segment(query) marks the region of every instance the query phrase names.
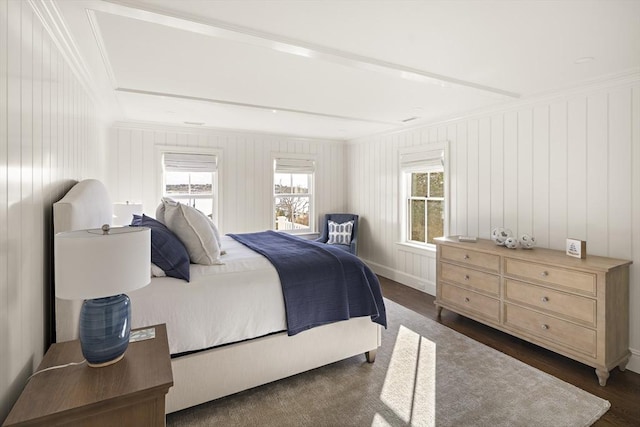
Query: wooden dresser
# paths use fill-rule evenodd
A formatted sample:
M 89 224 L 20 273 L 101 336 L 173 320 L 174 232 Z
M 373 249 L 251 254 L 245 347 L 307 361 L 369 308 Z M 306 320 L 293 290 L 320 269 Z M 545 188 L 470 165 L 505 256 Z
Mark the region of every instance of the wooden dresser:
M 610 370 L 616 366 L 623 371 L 630 358 L 629 343 L 629 261 L 595 256 L 579 259 L 567 256 L 564 252 L 542 248 L 526 249 L 508 249 L 489 240 L 478 239 L 475 243 L 458 242 L 457 236 L 435 239 L 437 247 L 437 293 L 435 303 L 439 314 L 445 308 L 594 367 L 601 386 L 606 385 Z

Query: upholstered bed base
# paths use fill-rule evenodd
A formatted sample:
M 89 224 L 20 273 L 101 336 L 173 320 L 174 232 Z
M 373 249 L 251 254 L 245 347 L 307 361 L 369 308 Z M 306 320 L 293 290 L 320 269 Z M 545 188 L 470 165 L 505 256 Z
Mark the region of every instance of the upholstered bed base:
M 283 333 L 256 339 L 172 359 L 174 386 L 170 390 L 166 401 L 167 413 L 172 412 L 280 379 L 363 353 L 371 351 L 375 352 L 380 342 L 380 327 L 367 318 L 357 318 L 351 320 L 315 328 L 290 337 Z
M 368 361 L 373 361 L 375 353 L 381 342 L 381 327 L 367 318 L 355 318 L 350 320 L 318 327 L 290 337 L 282 333 L 173 358 L 172 363 L 174 383 L 167 396 L 166 409 L 167 413 L 173 412 L 312 369 L 366 352 Z M 54 231 L 58 232 L 90 228 L 99 228 L 102 224 L 111 222 L 112 208 L 106 189 L 102 183 L 96 180 L 85 180 L 75 185 L 63 199 L 54 205 Z M 77 321 L 80 303 L 56 299 L 56 328 L 57 342 L 77 338 Z

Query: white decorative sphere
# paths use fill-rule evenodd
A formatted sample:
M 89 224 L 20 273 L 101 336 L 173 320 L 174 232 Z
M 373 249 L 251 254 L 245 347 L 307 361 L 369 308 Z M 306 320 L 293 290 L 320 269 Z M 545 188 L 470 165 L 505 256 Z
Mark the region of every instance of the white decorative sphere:
M 507 248 L 514 249 L 516 249 L 518 245 L 518 241 L 517 238 L 513 237 L 509 237 L 505 240 L 504 244 Z
M 536 244 L 536 242 L 535 237 L 531 236 L 527 234 L 523 234 L 520 238 L 519 242 L 523 249 L 532 249 Z
M 512 237 L 512 231 L 508 229 L 506 229 L 502 227 L 497 227 L 492 230 L 491 235 L 491 240 L 495 242 L 498 245 L 504 245 L 507 238 Z

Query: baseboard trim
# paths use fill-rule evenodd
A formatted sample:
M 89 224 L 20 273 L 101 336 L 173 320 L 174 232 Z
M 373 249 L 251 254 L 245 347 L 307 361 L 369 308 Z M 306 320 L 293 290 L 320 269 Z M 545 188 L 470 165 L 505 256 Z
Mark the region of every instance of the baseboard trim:
M 640 350 L 634 349 L 630 349 L 631 353 L 631 357 L 629 362 L 627 366 L 627 369 L 636 373 L 640 373 Z
M 368 260 L 362 260 L 377 274 L 395 281 L 402 284 L 429 294 L 435 296 L 436 292 L 436 286 L 435 282 L 397 270 L 391 268 Z

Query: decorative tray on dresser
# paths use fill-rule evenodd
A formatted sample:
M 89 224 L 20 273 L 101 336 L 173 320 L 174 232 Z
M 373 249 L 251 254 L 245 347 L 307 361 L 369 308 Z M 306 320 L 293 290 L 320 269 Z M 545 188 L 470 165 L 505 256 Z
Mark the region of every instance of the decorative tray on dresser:
M 525 249 L 508 249 L 489 240 L 479 239 L 472 243 L 459 241 L 457 236 L 436 238 L 437 261 L 436 306 L 439 314 L 445 308 L 588 365 L 594 367 L 601 386 L 605 386 L 611 370 L 617 365 L 621 371 L 625 369 L 631 354 L 629 349 L 629 268 L 631 261 L 595 256 L 579 259 L 567 256 L 565 252 L 543 248 Z

